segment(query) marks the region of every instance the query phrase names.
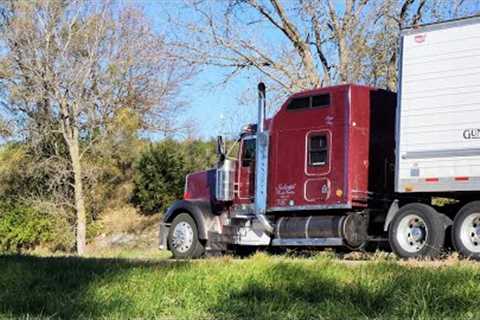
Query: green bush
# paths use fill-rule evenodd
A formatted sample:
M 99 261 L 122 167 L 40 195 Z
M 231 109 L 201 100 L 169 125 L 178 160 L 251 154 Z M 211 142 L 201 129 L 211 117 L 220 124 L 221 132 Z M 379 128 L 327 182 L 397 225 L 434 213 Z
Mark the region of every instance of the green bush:
M 0 251 L 19 251 L 23 249 L 31 249 L 41 243 L 48 243 L 53 241 L 56 236 L 56 227 L 55 222 L 50 215 L 26 205 L 10 205 L 2 204 L 0 207 Z
M 158 144 L 150 146 L 140 157 L 135 165 L 134 182 L 134 187 L 132 199 L 132 203 L 140 209 L 145 214 L 152 214 L 163 210 L 175 200 L 181 198 L 183 194 L 184 184 L 184 178 L 187 172 L 184 159 L 178 143 L 169 140 Z
M 186 167 L 188 172 L 192 172 L 196 171 L 203 170 L 214 167 L 217 161 L 216 148 L 216 142 L 213 140 L 207 141 L 195 140 L 181 143 L 181 149 L 184 156 L 185 160 Z
M 36 149 L 25 143 L 9 143 L 1 146 L 0 151 L 0 251 L 18 251 L 32 249 L 39 245 L 44 248 L 48 248 L 52 250 L 69 250 L 74 246 L 73 221 L 72 217 L 73 213 L 70 207 L 54 204 L 61 195 L 62 200 L 72 198 L 72 192 L 68 179 L 60 178 L 55 171 L 60 169 L 60 165 L 57 161 L 50 162 L 45 160 L 44 152 L 49 153 L 47 144 L 38 144 Z M 58 179 L 58 183 L 50 183 L 54 179 Z

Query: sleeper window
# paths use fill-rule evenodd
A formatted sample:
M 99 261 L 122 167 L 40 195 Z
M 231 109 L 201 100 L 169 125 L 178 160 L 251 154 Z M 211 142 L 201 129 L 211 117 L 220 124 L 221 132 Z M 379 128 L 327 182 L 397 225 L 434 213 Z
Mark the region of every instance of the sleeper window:
M 299 98 L 296 98 L 290 101 L 290 102 L 287 107 L 287 110 L 291 110 L 306 109 L 310 107 L 310 97 L 303 97 Z
M 312 108 L 322 107 L 326 107 L 330 105 L 330 95 L 328 94 L 323 94 L 321 95 L 313 96 L 312 99 Z
M 323 134 L 319 135 L 314 135 L 310 136 L 309 141 L 309 151 L 308 149 L 309 157 L 309 165 L 314 166 L 318 166 L 325 165 L 328 160 L 328 150 L 327 135 Z
M 313 96 L 301 97 L 292 99 L 289 103 L 287 107 L 287 110 L 294 110 L 307 109 L 324 107 L 328 107 L 330 104 L 330 94 L 326 93 L 328 94 L 322 94 Z

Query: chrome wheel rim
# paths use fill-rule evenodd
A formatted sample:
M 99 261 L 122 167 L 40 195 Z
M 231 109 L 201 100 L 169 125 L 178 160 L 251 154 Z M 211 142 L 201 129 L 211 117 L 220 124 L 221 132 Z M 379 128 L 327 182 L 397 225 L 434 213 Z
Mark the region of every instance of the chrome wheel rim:
M 182 221 L 176 225 L 173 231 L 172 237 L 172 241 L 171 246 L 177 251 L 183 253 L 187 252 L 192 246 L 193 242 L 193 229 L 189 223 Z
M 476 253 L 480 253 L 480 212 L 476 213 L 473 213 L 467 216 L 463 221 L 460 228 L 460 239 L 465 248 L 472 252 Z
M 397 233 L 396 237 L 398 243 L 402 249 L 410 253 L 416 253 L 422 250 L 425 245 L 428 234 L 428 229 L 424 220 L 419 216 L 415 214 L 409 214 L 402 218 L 399 223 L 397 229 Z

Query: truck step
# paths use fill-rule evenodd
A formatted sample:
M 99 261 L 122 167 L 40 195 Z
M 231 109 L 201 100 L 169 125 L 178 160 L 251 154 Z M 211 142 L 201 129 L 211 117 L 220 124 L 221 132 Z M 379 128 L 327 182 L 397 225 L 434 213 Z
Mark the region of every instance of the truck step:
M 256 215 L 252 213 L 250 214 L 236 214 L 236 215 L 231 217 L 230 219 L 248 220 L 251 220 L 256 218 Z
M 279 239 L 272 239 L 272 246 L 328 246 L 326 247 L 335 246 L 343 246 L 344 242 L 342 238 L 333 238 L 301 238 Z

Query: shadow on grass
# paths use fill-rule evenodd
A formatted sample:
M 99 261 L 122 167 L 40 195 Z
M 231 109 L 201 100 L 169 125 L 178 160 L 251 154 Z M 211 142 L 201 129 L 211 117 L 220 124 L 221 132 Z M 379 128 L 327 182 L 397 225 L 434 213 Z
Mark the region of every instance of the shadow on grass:
M 468 284 L 464 290 L 453 290 L 462 285 L 461 281 L 472 277 L 479 281 L 479 274 L 472 275 L 463 271 L 454 272 L 437 272 L 433 270 L 407 269 L 394 265 L 373 265 L 368 272 L 371 276 L 366 276 L 352 268 L 354 280 L 346 282 L 344 276 L 328 276 L 331 270 L 327 270 L 327 276 L 320 269 L 317 273 L 299 264 L 281 263 L 270 268 L 267 276 L 260 280 L 251 278 L 238 289 L 229 292 L 209 311 L 220 319 L 350 319 L 354 318 L 387 319 L 421 318 L 426 319 L 460 318 L 471 319 L 478 317 L 476 296 L 480 293 L 478 284 L 473 290 Z M 340 266 L 344 272 L 349 273 L 349 267 Z M 370 277 L 375 274 L 380 278 L 376 280 Z
M 480 273 L 478 268 L 406 268 L 393 263 L 375 263 L 353 266 L 349 266 L 330 260 L 308 261 L 297 259 L 278 261 L 269 258 L 257 260 L 235 261 L 213 260 L 198 264 L 168 260 L 156 261 L 64 257 L 46 258 L 27 256 L 0 256 L 0 317 L 23 318 L 27 317 L 82 318 L 153 318 L 168 315 L 167 319 L 209 318 L 214 319 L 284 319 L 419 318 L 425 319 L 462 318 L 475 319 L 480 318 L 480 314 L 477 310 L 480 293 Z
M 89 294 L 89 288 L 99 286 L 97 282 L 122 279 L 122 275 L 130 270 L 139 268 L 173 270 L 185 268 L 190 264 L 186 261 L 147 261 L 123 259 L 66 257 L 44 257 L 13 255 L 0 255 L 0 315 L 16 318 L 30 317 L 77 318 L 87 318 L 104 316 L 123 308 L 128 308 L 130 301 L 126 300 L 125 296 L 117 295 L 112 297 L 106 302 L 100 303 Z

